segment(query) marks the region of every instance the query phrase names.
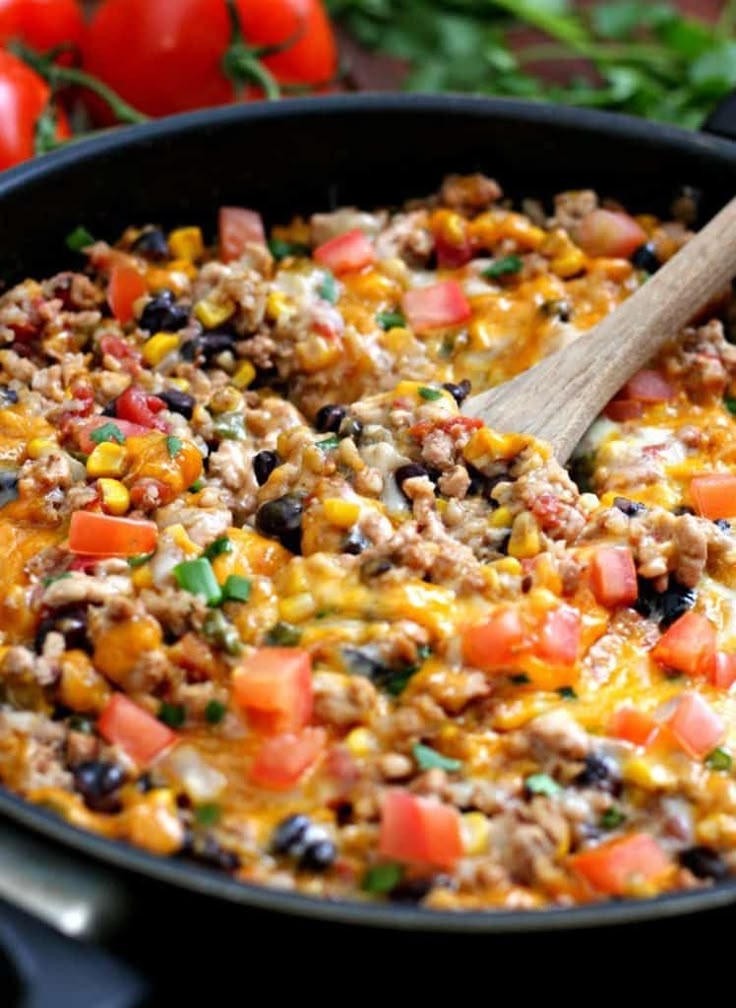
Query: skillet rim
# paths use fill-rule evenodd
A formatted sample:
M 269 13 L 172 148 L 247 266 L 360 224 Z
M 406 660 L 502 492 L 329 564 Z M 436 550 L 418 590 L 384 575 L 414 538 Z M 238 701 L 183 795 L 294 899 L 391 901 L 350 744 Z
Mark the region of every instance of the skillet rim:
M 26 828 L 115 867 L 208 896 L 259 909 L 323 921 L 397 930 L 475 934 L 537 932 L 643 922 L 736 904 L 736 878 L 705 889 L 680 891 L 640 900 L 610 901 L 566 908 L 508 911 L 447 911 L 355 900 L 331 900 L 237 881 L 226 875 L 170 858 L 160 858 L 132 846 L 85 831 L 0 786 L 0 811 Z M 11 169 L 0 175 L 0 201 L 15 195 L 26 187 L 52 180 L 70 164 L 91 162 L 124 148 L 175 140 L 178 136 L 252 122 L 320 117 L 347 112 L 358 114 L 381 113 L 447 115 L 458 112 L 465 116 L 550 124 L 590 134 L 603 133 L 646 145 L 700 153 L 736 168 L 736 142 L 620 114 L 512 99 L 456 95 L 376 93 L 288 99 L 196 111 L 103 133 Z

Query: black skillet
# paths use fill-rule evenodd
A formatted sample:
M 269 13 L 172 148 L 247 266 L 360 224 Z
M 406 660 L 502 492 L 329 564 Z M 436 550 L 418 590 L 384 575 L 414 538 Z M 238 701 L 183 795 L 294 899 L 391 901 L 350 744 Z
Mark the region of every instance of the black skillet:
M 269 221 L 344 204 L 380 207 L 435 190 L 445 173 L 481 170 L 498 178 L 510 196 L 548 196 L 561 188 L 592 187 L 623 200 L 629 208 L 666 213 L 674 193 L 684 184 L 701 191 L 701 223 L 736 191 L 736 145 L 713 134 L 736 137 L 736 101 L 725 102 L 708 121 L 709 133 L 692 133 L 631 118 L 515 101 L 443 96 L 362 95 L 288 101 L 211 110 L 121 130 L 76 145 L 0 175 L 0 278 L 5 283 L 80 263 L 64 248 L 64 235 L 81 223 L 97 236 L 112 238 L 130 223 L 201 224 L 211 234 L 219 204 L 249 205 L 261 209 Z M 708 889 L 643 900 L 547 911 L 462 914 L 391 905 L 320 901 L 301 895 L 249 886 L 180 860 L 162 859 L 82 831 L 0 788 L 0 894 L 71 935 L 94 938 L 120 910 L 125 872 L 251 908 L 354 925 L 463 934 L 502 933 L 588 927 L 657 919 L 736 903 L 736 880 Z M 36 1005 L 43 1005 L 52 954 L 26 920 L 10 912 L 0 919 L 0 936 L 37 989 Z M 109 975 L 110 1005 L 135 1003 L 124 977 Z M 76 977 L 96 977 L 107 965 L 80 959 Z M 48 1004 L 63 1004 L 54 994 Z

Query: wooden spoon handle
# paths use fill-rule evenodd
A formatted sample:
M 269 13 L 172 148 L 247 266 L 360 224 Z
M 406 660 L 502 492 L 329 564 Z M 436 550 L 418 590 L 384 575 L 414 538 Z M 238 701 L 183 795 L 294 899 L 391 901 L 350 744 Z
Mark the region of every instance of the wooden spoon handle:
M 502 431 L 528 432 L 551 443 L 559 460 L 564 462 L 596 416 L 619 388 L 712 299 L 723 291 L 736 273 L 736 198 L 732 200 L 644 285 L 588 333 L 509 382 L 467 400 L 463 411 Z

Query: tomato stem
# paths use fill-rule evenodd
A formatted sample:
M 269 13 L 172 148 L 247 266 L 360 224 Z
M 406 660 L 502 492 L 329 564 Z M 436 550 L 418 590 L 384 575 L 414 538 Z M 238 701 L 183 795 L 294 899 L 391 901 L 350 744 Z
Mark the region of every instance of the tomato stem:
M 253 83 L 262 89 L 266 98 L 270 100 L 281 98 L 281 89 L 275 77 L 260 61 L 261 57 L 273 55 L 293 46 L 303 33 L 304 27 L 301 21 L 297 32 L 284 42 L 278 45 L 251 47 L 247 44 L 242 28 L 242 24 L 235 0 L 225 0 L 231 24 L 231 35 L 230 44 L 222 59 L 223 72 L 233 83 L 237 97 L 241 98 L 246 84 Z

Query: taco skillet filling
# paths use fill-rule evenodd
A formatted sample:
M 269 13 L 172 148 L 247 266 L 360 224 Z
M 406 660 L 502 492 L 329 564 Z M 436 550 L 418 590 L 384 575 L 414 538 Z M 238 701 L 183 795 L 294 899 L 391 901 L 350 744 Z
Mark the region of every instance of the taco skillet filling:
M 532 908 L 709 885 L 736 870 L 736 702 L 736 545 L 728 518 L 736 518 L 736 348 L 728 342 L 728 305 L 687 330 L 621 390 L 580 446 L 569 473 L 530 436 L 497 434 L 459 412 L 465 396 L 514 375 L 591 327 L 688 241 L 692 202 L 679 200 L 671 221 L 629 214 L 589 191 L 561 193 L 550 217 L 532 200 L 514 212 L 492 179 L 449 177 L 438 195 L 395 212 L 340 209 L 265 232 L 257 212 L 233 207 L 220 210 L 218 242 L 208 249 L 197 227 L 128 229 L 115 248 L 75 231 L 85 269 L 19 284 L 0 299 L 0 578 L 0 780 L 79 826 L 163 855 L 196 859 L 244 880 L 323 896 L 420 902 L 431 908 Z

